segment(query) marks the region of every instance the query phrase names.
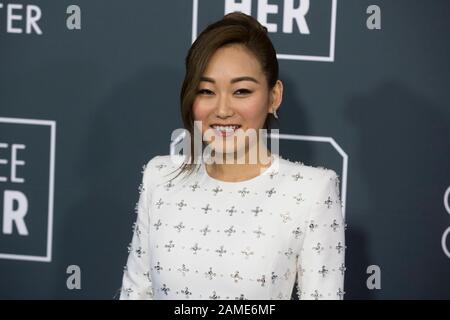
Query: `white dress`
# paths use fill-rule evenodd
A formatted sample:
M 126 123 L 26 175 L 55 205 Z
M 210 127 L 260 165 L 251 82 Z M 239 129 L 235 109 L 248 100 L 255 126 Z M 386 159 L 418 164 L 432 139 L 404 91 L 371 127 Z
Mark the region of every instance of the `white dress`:
M 136 206 L 137 216 L 127 262 L 123 275 L 120 299 L 218 299 L 222 300 L 249 299 L 290 299 L 296 282 L 299 299 L 343 299 L 344 292 L 345 254 L 345 224 L 343 220 L 338 177 L 333 170 L 308 166 L 298 162 L 292 162 L 273 153 L 272 165 L 254 178 L 239 182 L 226 182 L 212 178 L 201 163 L 199 171 L 184 180 L 182 174 L 170 181 L 178 172 L 171 174 L 179 165 L 172 162 L 170 155 L 155 156 L 144 167 L 139 201 Z

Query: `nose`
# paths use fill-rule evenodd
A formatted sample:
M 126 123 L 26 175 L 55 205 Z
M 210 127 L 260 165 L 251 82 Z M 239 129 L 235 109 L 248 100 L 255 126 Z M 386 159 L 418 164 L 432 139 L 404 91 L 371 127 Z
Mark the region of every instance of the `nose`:
M 230 117 L 233 115 L 233 111 L 231 107 L 230 106 L 229 101 L 226 96 L 227 95 L 221 95 L 218 100 L 216 109 L 216 113 L 217 117 L 221 118 L 225 118 Z

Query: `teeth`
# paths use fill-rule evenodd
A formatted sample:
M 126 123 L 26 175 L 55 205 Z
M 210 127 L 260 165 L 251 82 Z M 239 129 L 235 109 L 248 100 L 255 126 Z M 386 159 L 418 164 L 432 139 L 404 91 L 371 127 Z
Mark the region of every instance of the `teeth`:
M 236 130 L 239 126 L 220 126 L 214 125 L 213 128 L 217 130 L 223 131 L 227 131 L 228 132 Z

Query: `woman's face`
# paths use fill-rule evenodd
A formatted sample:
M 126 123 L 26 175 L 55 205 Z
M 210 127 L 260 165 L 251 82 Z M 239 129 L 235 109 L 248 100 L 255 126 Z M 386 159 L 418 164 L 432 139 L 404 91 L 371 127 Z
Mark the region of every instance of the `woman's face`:
M 194 120 L 203 122 L 201 130 L 203 136 L 208 129 L 213 138 L 205 143 L 211 143 L 210 147 L 217 152 L 222 153 L 236 152 L 245 147 L 245 139 L 235 139 L 236 135 L 244 133 L 249 129 L 255 129 L 257 134 L 259 129 L 263 128 L 267 114 L 277 108 L 281 100 L 281 82 L 277 84 L 274 97 L 268 87 L 266 78 L 256 57 L 242 45 L 234 44 L 220 48 L 213 54 L 201 79 L 193 105 Z M 222 139 L 222 148 L 216 148 L 217 139 Z

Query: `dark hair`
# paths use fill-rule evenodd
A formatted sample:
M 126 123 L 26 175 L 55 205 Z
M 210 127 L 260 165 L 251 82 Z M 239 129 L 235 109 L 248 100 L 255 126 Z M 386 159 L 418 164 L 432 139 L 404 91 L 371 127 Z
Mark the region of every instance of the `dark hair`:
M 181 113 L 184 127 L 194 138 L 194 119 L 192 110 L 192 106 L 196 96 L 200 79 L 206 68 L 209 60 L 216 50 L 229 44 L 240 44 L 246 47 L 258 60 L 266 77 L 269 90 L 273 88 L 278 80 L 279 70 L 278 62 L 275 49 L 267 33 L 267 28 L 263 26 L 253 17 L 240 12 L 233 12 L 226 15 L 220 20 L 207 26 L 207 27 L 196 39 L 189 50 L 185 60 L 186 71 L 180 95 Z M 181 165 L 179 174 L 183 172 L 193 173 L 196 165 L 193 163 L 194 155 L 193 137 L 191 140 L 191 154 L 187 157 L 187 161 Z M 270 112 L 265 121 L 264 129 L 270 129 L 270 121 L 277 120 Z

